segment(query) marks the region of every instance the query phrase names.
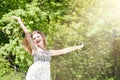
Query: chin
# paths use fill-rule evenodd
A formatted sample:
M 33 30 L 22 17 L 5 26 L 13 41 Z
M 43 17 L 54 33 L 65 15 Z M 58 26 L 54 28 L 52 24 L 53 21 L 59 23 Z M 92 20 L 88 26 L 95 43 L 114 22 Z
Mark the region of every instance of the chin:
M 39 46 L 41 45 L 37 44 L 38 47 L 41 47 Z

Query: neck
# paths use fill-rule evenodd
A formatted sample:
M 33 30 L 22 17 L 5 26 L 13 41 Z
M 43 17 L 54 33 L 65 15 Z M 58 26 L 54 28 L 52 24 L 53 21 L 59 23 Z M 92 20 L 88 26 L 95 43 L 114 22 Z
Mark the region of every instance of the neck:
M 40 47 L 38 47 L 37 45 L 37 51 L 45 51 L 47 49 Z

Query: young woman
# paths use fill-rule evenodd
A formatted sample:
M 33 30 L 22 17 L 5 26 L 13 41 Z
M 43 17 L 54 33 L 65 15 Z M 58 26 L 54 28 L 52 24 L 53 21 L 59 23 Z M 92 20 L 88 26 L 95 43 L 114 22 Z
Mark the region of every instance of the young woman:
M 18 17 L 14 16 L 15 19 L 18 20 L 18 21 L 26 36 L 27 37 L 23 40 L 23 44 L 25 48 L 25 50 L 27 50 L 33 57 L 34 62 L 29 68 L 26 76 L 26 80 L 51 80 L 50 75 L 50 64 L 51 56 L 56 56 L 69 53 L 69 52 L 74 51 L 78 49 L 80 49 L 84 47 L 84 46 L 83 42 L 80 46 L 75 46 L 66 48 L 59 50 L 46 50 L 46 46 L 45 43 L 46 43 L 44 34 L 42 32 L 36 31 L 35 31 L 31 34 L 30 34 L 25 26 L 21 20 L 20 17 Z

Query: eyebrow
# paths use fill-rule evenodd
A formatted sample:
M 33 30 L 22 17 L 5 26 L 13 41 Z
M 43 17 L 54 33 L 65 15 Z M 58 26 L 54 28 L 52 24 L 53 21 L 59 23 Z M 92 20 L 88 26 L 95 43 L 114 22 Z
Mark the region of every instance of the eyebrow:
M 40 35 L 35 36 L 38 37 L 40 37 Z M 34 36 L 33 39 L 35 38 Z

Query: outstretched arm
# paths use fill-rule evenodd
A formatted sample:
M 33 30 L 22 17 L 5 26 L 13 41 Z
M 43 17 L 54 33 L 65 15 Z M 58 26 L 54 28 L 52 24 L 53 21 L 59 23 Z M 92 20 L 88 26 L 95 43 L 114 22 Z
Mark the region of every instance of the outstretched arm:
M 73 51 L 80 49 L 84 47 L 84 43 L 83 43 L 79 46 L 75 46 L 66 48 L 59 50 L 50 50 L 51 56 L 55 56 L 59 55 L 66 54 Z
M 20 25 L 20 26 L 24 32 L 27 38 L 28 42 L 29 43 L 32 50 L 32 52 L 37 50 L 34 44 L 30 34 L 29 32 L 23 23 L 20 17 L 13 16 L 13 18 L 15 18 L 18 22 Z

